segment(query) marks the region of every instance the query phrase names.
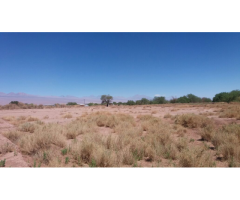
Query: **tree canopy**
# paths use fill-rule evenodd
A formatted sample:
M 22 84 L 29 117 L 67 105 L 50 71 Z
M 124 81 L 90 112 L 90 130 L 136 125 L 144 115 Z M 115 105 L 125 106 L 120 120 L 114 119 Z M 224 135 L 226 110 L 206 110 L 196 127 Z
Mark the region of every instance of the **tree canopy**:
M 232 101 L 239 101 L 240 94 L 240 90 L 233 90 L 230 92 L 223 92 L 216 94 L 214 98 L 213 97 L 213 102 L 228 102 L 228 103 Z
M 153 104 L 163 104 L 167 102 L 165 98 L 165 97 L 162 96 L 158 97 L 155 96 L 153 99 Z
M 77 103 L 75 102 L 69 102 L 65 105 L 77 105 Z
M 102 104 L 106 104 L 108 108 L 109 102 L 110 104 L 113 99 L 113 97 L 109 95 L 102 95 L 101 98 Z

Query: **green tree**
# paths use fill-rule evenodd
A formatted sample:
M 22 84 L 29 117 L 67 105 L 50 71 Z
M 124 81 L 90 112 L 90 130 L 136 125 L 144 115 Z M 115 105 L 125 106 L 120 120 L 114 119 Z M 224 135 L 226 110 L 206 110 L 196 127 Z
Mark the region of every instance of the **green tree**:
M 202 100 L 202 102 L 211 102 L 213 101 L 209 98 L 203 97 Z
M 77 105 L 77 103 L 75 102 L 69 102 L 65 105 Z
M 122 105 L 123 103 L 122 102 L 118 102 L 118 105 Z
M 141 101 L 141 105 L 144 105 L 149 104 L 150 101 L 148 99 L 144 98 L 143 98 L 139 101 Z
M 181 96 L 183 97 L 179 97 L 177 100 L 177 103 L 189 103 L 190 102 L 187 96 Z
M 102 104 L 106 104 L 108 108 L 109 102 L 110 104 L 113 99 L 113 97 L 109 95 L 102 95 L 101 98 Z
M 230 92 L 229 95 L 229 99 L 230 101 L 228 102 L 233 101 L 238 101 L 238 99 L 240 96 L 240 90 L 234 90 Z
M 156 95 L 153 99 L 153 104 L 163 104 L 168 102 L 166 100 L 165 97 L 161 96 L 162 97 L 156 97 Z
M 12 101 L 8 104 L 14 104 L 18 105 L 19 103 L 19 101 Z
M 229 98 L 229 93 L 225 92 L 221 92 L 221 93 L 216 94 L 213 99 L 213 102 L 227 102 Z
M 188 98 L 190 103 L 195 103 L 203 101 L 201 99 L 201 98 L 196 96 L 192 94 L 188 94 L 187 97 Z
M 141 100 L 137 100 L 136 103 L 136 105 L 142 105 L 142 104 Z
M 172 97 L 170 101 L 170 103 L 177 103 L 177 98 L 176 97 Z
M 126 104 L 129 105 L 135 105 L 135 102 L 132 100 L 128 100 Z

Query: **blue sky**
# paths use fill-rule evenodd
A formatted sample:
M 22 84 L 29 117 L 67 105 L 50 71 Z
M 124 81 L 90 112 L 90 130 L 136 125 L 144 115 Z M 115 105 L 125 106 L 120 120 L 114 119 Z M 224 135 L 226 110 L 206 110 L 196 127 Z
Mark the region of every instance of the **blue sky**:
M 0 92 L 8 93 L 11 92 L 22 92 L 30 94 L 46 96 L 53 95 L 53 96 L 70 95 L 79 97 L 83 96 L 107 94 L 114 96 L 120 96 L 129 97 L 137 94 L 141 94 L 153 97 L 157 94 L 167 96 L 165 97 L 175 96 L 179 97 L 191 93 L 201 97 L 208 97 L 212 98 L 216 93 L 238 89 L 240 85 L 240 33 L 0 33 Z

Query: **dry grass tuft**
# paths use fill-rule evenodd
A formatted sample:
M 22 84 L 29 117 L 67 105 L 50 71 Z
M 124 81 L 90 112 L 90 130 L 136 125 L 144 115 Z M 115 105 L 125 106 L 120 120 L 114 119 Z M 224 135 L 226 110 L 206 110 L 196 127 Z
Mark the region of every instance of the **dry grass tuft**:
M 221 159 L 228 162 L 230 167 L 231 166 L 240 166 L 240 125 L 238 124 L 228 124 L 230 125 L 225 125 L 219 128 L 220 129 L 215 129 L 212 127 L 207 127 L 203 129 L 199 132 L 203 139 L 208 141 L 212 143 L 216 149 L 218 154 L 222 156 Z
M 28 122 L 37 121 L 40 119 L 36 118 L 30 116 L 27 120 Z
M 171 118 L 173 116 L 171 114 L 167 113 L 168 114 L 164 115 L 164 118 Z
M 13 142 L 15 142 L 21 138 L 21 137 L 25 134 L 19 131 L 11 130 L 12 131 L 4 132 L 3 134 L 4 136 Z
M 222 112 L 219 116 L 221 118 L 237 118 L 235 119 L 240 120 L 240 107 L 238 106 L 234 106 L 230 107 Z
M 17 117 L 11 116 L 7 116 L 2 118 L 3 119 L 6 121 L 7 121 L 12 124 L 18 126 L 21 124 L 22 124 L 28 121 L 28 122 L 37 121 L 40 119 L 36 118 L 29 116 L 30 117 L 24 116 L 20 116 L 16 118 Z
M 60 126 L 56 124 L 46 124 L 48 125 L 40 126 L 35 130 L 33 134 L 29 135 L 24 135 L 24 136 L 20 138 L 19 143 L 22 153 L 23 152 L 31 155 L 36 153 L 40 150 L 50 149 L 51 145 L 55 145 L 60 147 L 64 147 L 65 145 L 65 138 L 63 134 Z
M 70 114 L 66 114 L 68 115 L 64 115 L 63 118 L 68 118 L 66 119 L 72 118 L 72 115 Z
M 1 118 L 4 120 L 7 121 L 14 121 L 15 119 L 15 117 L 13 116 L 6 116 Z
M 5 154 L 9 152 L 13 152 L 15 149 L 14 145 L 12 144 L 6 143 L 0 146 L 0 154 Z
M 192 148 L 187 148 L 182 151 L 179 156 L 179 167 L 215 167 L 216 165 L 216 164 L 212 158 L 212 154 L 209 151 L 202 147 L 190 147 Z
M 18 129 L 20 131 L 33 133 L 36 128 L 36 125 L 32 123 L 26 122 L 28 123 L 21 124 Z
M 203 128 L 209 126 L 213 126 L 213 124 L 214 124 L 212 120 L 206 117 L 198 115 L 192 114 L 184 114 L 182 115 L 177 115 L 175 118 L 175 123 L 178 124 L 179 124 L 185 127 L 194 128 Z
M 76 142 L 71 145 L 70 152 L 73 158 L 78 165 L 87 164 L 90 166 L 103 167 L 108 167 L 128 165 L 132 165 L 138 161 L 143 159 L 151 162 L 158 161 L 162 158 L 176 160 L 180 151 L 184 148 L 185 142 L 181 140 L 176 140 L 172 137 L 176 132 L 171 125 L 162 123 L 160 119 L 149 115 L 138 116 L 141 126 L 140 128 L 136 128 L 134 123 L 124 119 L 132 119 L 132 117 L 125 115 L 114 116 L 113 114 L 105 113 L 94 113 L 89 116 L 84 117 L 82 120 L 91 121 L 92 123 L 96 122 L 96 125 L 107 126 L 107 124 L 114 129 L 117 134 L 113 135 L 100 135 L 94 132 L 86 134 L 84 134 L 81 142 Z M 143 135 L 143 126 L 147 130 L 147 134 Z M 106 121 L 103 123 L 103 118 Z

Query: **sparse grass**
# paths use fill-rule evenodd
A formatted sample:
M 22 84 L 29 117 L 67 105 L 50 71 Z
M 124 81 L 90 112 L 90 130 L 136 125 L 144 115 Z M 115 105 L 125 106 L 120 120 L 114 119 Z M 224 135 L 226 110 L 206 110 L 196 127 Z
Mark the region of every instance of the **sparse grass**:
M 216 115 L 216 113 L 212 112 L 206 112 L 204 113 L 199 113 L 199 115 L 210 116 Z
M 144 126 L 148 133 L 144 136 L 142 135 L 143 129 L 138 129 L 135 127 L 135 123 L 128 123 L 122 118 L 117 122 L 112 123 L 112 127 L 114 127 L 117 134 L 108 136 L 91 133 L 84 135 L 82 141 L 72 144 L 70 154 L 72 154 L 74 160 L 80 159 L 82 162 L 92 166 L 94 161 L 96 167 L 107 167 L 127 165 L 133 165 L 136 161 L 144 159 L 150 162 L 160 160 L 162 157 L 167 159 L 176 160 L 180 151 L 182 150 L 185 143 L 182 141 L 175 141 L 172 135 L 176 132 L 170 125 L 162 123 L 160 119 L 152 116 L 145 115 L 137 117 Z M 111 116 L 108 116 L 111 120 Z
M 14 145 L 10 144 L 8 142 L 0 146 L 0 154 L 5 154 L 9 152 L 13 152 L 15 149 Z
M 4 120 L 7 121 L 14 121 L 15 119 L 15 117 L 13 116 L 6 116 L 1 118 Z
M 69 160 L 69 157 L 66 157 L 65 160 L 65 164 L 68 164 Z
M 62 155 L 66 155 L 68 151 L 66 148 L 61 150 Z
M 122 106 L 116 114 L 112 109 L 112 113 L 102 111 L 97 113 L 96 109 L 89 114 L 85 113 L 79 117 L 61 124 L 53 123 L 44 123 L 38 120 L 28 122 L 30 117 L 23 116 L 17 117 L 6 116 L 4 120 L 17 126 L 17 131 L 9 131 L 2 134 L 18 146 L 21 153 L 26 154 L 32 158 L 35 162 L 35 167 L 40 166 L 47 167 L 86 166 L 95 167 L 117 167 L 128 166 L 137 167 L 140 163 L 146 166 L 159 166 L 161 161 L 161 166 L 180 167 L 213 167 L 217 165 L 221 162 L 224 162 L 224 166 L 235 167 L 240 166 L 240 133 L 238 124 L 232 124 L 221 126 L 205 115 L 187 114 L 172 116 L 168 113 L 170 118 L 176 121 L 173 123 L 153 116 L 152 106 L 149 115 L 140 115 L 135 118 L 128 114 L 120 113 L 128 111 Z M 200 105 L 176 105 L 183 108 L 196 107 L 208 107 L 213 108 L 218 106 Z M 133 113 L 137 113 L 143 106 L 132 106 Z M 191 137 L 196 138 L 192 134 L 199 134 L 203 140 L 196 141 Z M 225 105 L 217 108 L 224 108 L 224 112 L 234 106 L 230 105 Z M 105 128 L 98 127 L 106 127 L 110 132 L 98 134 L 100 129 L 105 131 Z M 170 105 L 157 105 L 153 107 L 164 108 Z M 217 156 L 221 157 L 221 161 L 215 160 Z M 84 109 L 84 111 L 90 111 L 90 109 Z M 197 128 L 192 130 L 188 128 Z M 68 111 L 66 110 L 64 116 Z
M 19 116 L 18 119 L 19 120 L 23 121 L 27 119 L 27 116 Z
M 187 132 L 186 128 L 185 128 L 180 125 L 176 124 L 172 127 L 176 130 L 176 134 L 181 137 L 183 137 L 186 132 Z
M 21 137 L 25 134 L 19 131 L 11 130 L 12 131 L 4 132 L 3 134 L 4 136 L 13 142 L 15 142 Z
M 35 125 L 31 123 L 27 122 L 28 123 L 25 123 L 19 126 L 18 130 L 20 131 L 33 133 L 36 128 L 36 125 Z
M 27 120 L 28 122 L 37 121 L 40 119 L 36 118 L 30 116 Z
M 5 165 L 6 159 L 2 160 L 0 160 L 0 167 L 5 167 Z
M 19 126 L 19 125 L 24 123 L 27 122 L 37 121 L 40 119 L 29 116 L 29 117 L 24 116 L 20 116 L 16 118 L 17 117 L 11 116 L 6 116 L 1 118 L 6 121 L 7 121 L 13 125 Z
M 179 159 L 179 167 L 215 167 L 216 165 L 212 158 L 212 156 L 210 152 L 202 147 L 190 147 L 192 148 L 187 148 L 183 150 L 180 154 Z
M 72 118 L 72 115 L 71 114 L 67 114 L 62 117 L 64 118 L 68 118 L 66 119 Z
M 232 106 L 222 112 L 219 116 L 221 118 L 237 118 L 235 119 L 240 120 L 240 106 Z
M 208 126 L 212 126 L 213 125 L 213 121 L 210 119 L 206 117 L 194 114 L 185 114 L 181 115 L 177 115 L 175 118 L 175 123 L 178 124 L 179 124 L 185 127 L 192 128 L 203 128 Z
M 217 129 L 211 127 L 207 127 L 199 131 L 199 133 L 203 139 L 212 143 L 216 149 L 218 154 L 218 155 L 222 155 L 222 159 L 226 161 L 232 165 L 234 160 L 234 165 L 239 166 L 240 166 L 240 125 L 238 124 L 228 124 L 230 125 L 225 125 Z
M 171 118 L 173 116 L 171 114 L 167 113 L 168 114 L 164 115 L 164 118 Z
M 22 153 L 23 152 L 31 155 L 39 151 L 40 150 L 48 149 L 52 146 L 50 145 L 55 145 L 60 147 L 64 147 L 65 145 L 65 138 L 61 130 L 61 127 L 55 124 L 46 124 L 48 125 L 41 126 L 37 129 L 35 130 L 33 134 L 29 135 L 25 135 L 20 138 L 19 142 Z

